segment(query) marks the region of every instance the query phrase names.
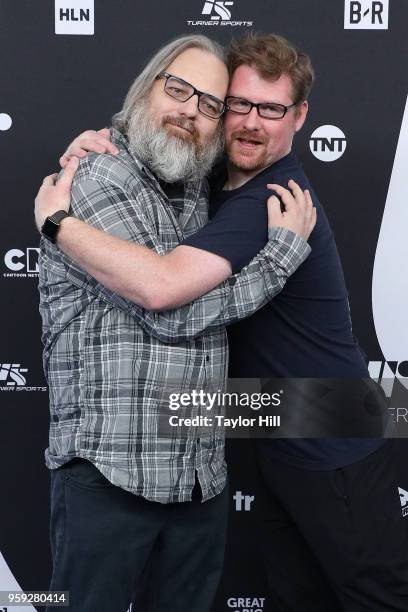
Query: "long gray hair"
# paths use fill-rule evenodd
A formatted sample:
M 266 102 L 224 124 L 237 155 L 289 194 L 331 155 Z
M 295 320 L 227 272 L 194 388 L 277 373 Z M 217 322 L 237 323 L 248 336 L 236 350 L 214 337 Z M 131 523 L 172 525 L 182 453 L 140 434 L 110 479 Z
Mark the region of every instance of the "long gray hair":
M 187 35 L 178 38 L 161 48 L 151 59 L 132 84 L 125 98 L 122 110 L 115 114 L 112 119 L 112 125 L 123 133 L 127 133 L 129 121 L 136 102 L 143 100 L 150 91 L 158 75 L 162 72 L 184 51 L 190 48 L 197 48 L 210 53 L 219 58 L 222 62 L 226 62 L 225 52 L 222 46 L 218 43 L 203 35 Z

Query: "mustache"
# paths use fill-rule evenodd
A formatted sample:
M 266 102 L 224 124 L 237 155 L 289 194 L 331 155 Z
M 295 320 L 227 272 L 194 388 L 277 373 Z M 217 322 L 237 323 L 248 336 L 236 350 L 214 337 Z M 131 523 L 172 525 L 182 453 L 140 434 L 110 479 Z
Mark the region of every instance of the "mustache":
M 243 129 L 232 132 L 231 136 L 231 140 L 243 139 L 261 144 L 265 144 L 267 140 L 268 139 L 260 135 L 256 134 L 249 130 Z
M 169 115 L 165 115 L 162 120 L 162 124 L 163 128 L 167 124 L 175 126 L 180 127 L 188 131 L 191 135 L 191 139 L 194 144 L 198 144 L 199 140 L 199 134 L 198 130 L 195 125 L 194 122 L 186 118 L 180 117 L 176 117 Z

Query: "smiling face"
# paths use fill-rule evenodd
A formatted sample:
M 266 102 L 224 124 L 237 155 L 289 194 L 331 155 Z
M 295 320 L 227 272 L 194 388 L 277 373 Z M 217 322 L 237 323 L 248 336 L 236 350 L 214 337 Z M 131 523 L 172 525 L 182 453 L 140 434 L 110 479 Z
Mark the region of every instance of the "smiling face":
M 189 100 L 182 102 L 171 97 L 164 91 L 165 79 L 161 78 L 155 81 L 149 96 L 151 113 L 157 127 L 164 127 L 169 135 L 184 141 L 202 145 L 210 140 L 215 136 L 220 120 L 207 117 L 198 112 L 198 100 L 197 95 L 193 95 Z M 216 56 L 206 51 L 191 47 L 183 52 L 166 68 L 166 72 L 175 76 L 189 83 L 202 92 L 207 93 L 223 101 L 225 97 L 228 84 L 228 72 L 224 63 Z
M 171 183 L 200 180 L 209 172 L 223 145 L 223 134 L 220 119 L 209 118 L 198 111 L 198 95 L 194 94 L 184 102 L 174 98 L 165 91 L 166 78 L 162 76 L 155 80 L 152 88 L 145 98 L 135 103 L 128 125 L 127 134 L 134 153 L 157 177 Z M 166 68 L 165 72 L 182 81 L 171 81 L 170 93 L 177 96 L 187 82 L 201 92 L 206 93 L 223 101 L 225 96 L 228 84 L 228 72 L 224 63 L 217 57 L 209 52 L 196 48 L 189 48 L 181 53 Z M 204 104 L 205 111 L 209 108 Z
M 297 106 L 288 110 L 282 119 L 274 120 L 260 117 L 254 106 L 248 115 L 239 114 L 228 111 L 225 118 L 224 125 L 227 151 L 230 169 L 246 174 L 249 178 L 280 159 L 290 152 L 294 135 L 302 127 L 306 117 L 308 107 L 307 102 L 303 102 Z M 234 71 L 230 84 L 228 95 L 245 99 L 257 103 L 274 102 L 289 106 L 293 103 L 292 85 L 290 77 L 284 74 L 277 80 L 267 80 L 261 77 L 255 68 L 249 65 L 241 65 Z

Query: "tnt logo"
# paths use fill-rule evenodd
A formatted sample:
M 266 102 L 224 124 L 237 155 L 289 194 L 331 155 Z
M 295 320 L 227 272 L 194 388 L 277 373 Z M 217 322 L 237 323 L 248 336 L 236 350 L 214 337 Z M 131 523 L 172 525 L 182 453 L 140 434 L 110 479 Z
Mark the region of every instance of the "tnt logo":
M 345 0 L 344 29 L 388 29 L 389 0 L 359 0 Z
M 404 517 L 408 515 L 408 492 L 402 488 L 398 487 L 398 489 L 402 511 L 402 516 Z
M 232 6 L 234 3 L 231 1 L 206 0 L 202 12 L 203 15 L 211 15 L 211 20 L 218 21 L 221 19 L 223 21 L 229 21 L 231 18 L 231 11 L 225 7 L 228 6 Z M 215 11 L 215 15 L 211 14 Z
M 6 387 L 25 386 L 26 384 L 26 378 L 21 374 L 29 372 L 27 368 L 21 368 L 21 364 L 0 364 L 0 383 L 6 383 Z
M 55 33 L 65 35 L 94 35 L 94 0 L 55 0 Z
M 346 149 L 347 143 L 345 135 L 338 127 L 331 125 L 325 125 L 316 129 L 311 135 L 309 144 L 312 154 L 321 161 L 330 162 L 337 160 L 342 156 Z
M 38 264 L 39 252 L 39 248 L 26 248 L 25 251 L 18 249 L 11 249 L 5 254 L 4 259 L 5 266 L 11 272 L 3 274 L 6 277 L 37 277 L 39 270 Z
M 6 131 L 10 129 L 12 124 L 12 120 L 11 116 L 6 113 L 0 113 L 0 131 Z
M 233 498 L 235 502 L 235 509 L 237 512 L 241 512 L 242 510 L 246 511 L 250 511 L 251 509 L 251 505 L 255 498 L 252 496 L 243 495 L 241 491 L 237 491 L 233 497 Z

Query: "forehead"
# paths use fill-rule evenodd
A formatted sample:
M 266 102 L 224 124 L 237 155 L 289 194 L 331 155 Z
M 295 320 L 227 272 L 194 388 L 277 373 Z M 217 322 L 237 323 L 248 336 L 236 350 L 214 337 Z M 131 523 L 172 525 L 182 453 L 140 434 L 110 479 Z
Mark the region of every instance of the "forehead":
M 271 80 L 265 79 L 258 73 L 256 69 L 248 65 L 240 65 L 234 72 L 231 79 L 228 93 L 233 96 L 246 98 L 254 102 L 264 102 L 271 101 L 280 102 L 285 105 L 292 103 L 292 83 L 290 77 L 284 73 L 278 80 Z
M 228 72 L 224 63 L 216 56 L 206 51 L 200 49 L 192 48 L 184 51 L 179 55 L 167 66 L 166 71 L 186 81 L 199 90 L 213 95 L 222 99 L 225 97 L 228 85 Z

